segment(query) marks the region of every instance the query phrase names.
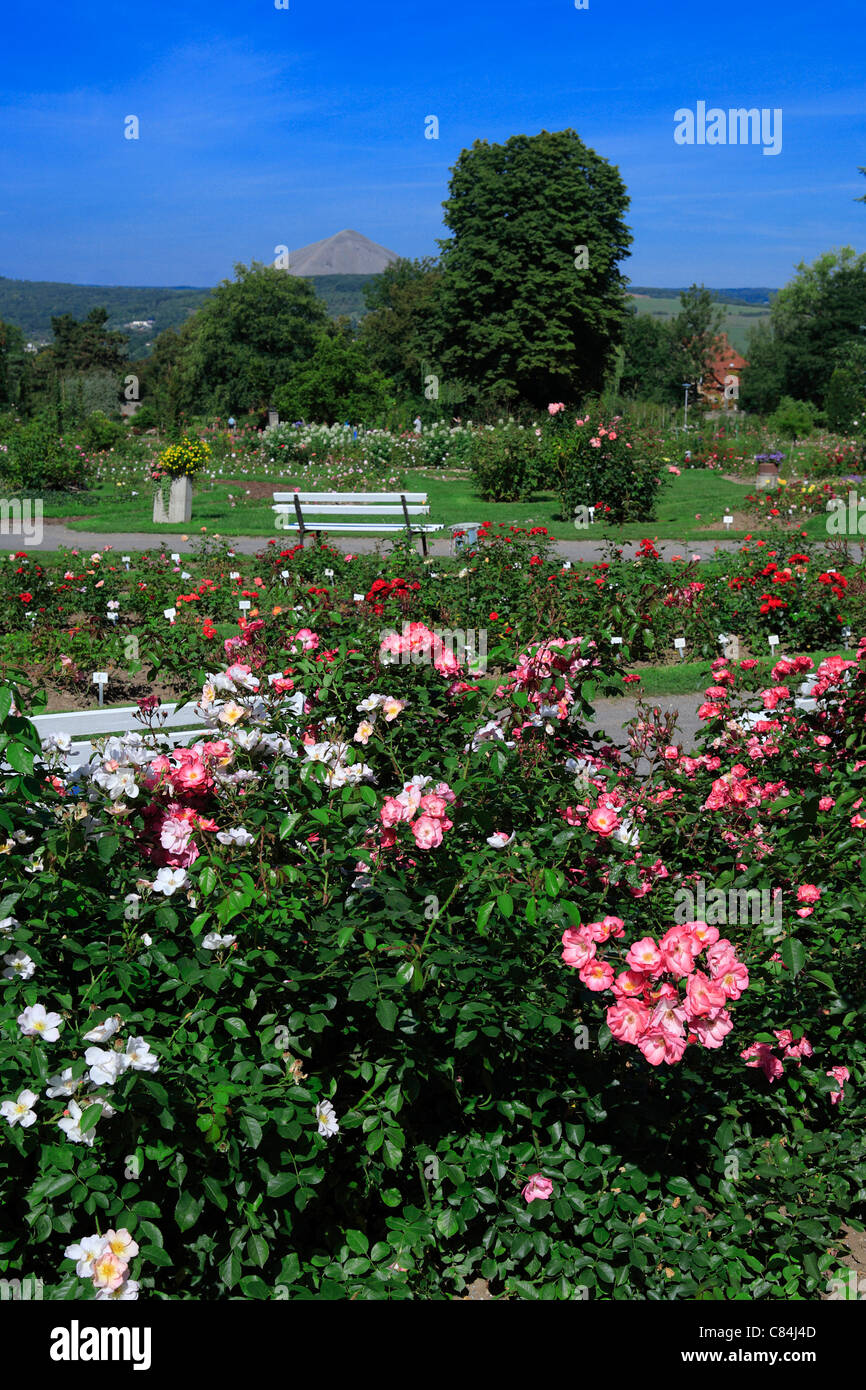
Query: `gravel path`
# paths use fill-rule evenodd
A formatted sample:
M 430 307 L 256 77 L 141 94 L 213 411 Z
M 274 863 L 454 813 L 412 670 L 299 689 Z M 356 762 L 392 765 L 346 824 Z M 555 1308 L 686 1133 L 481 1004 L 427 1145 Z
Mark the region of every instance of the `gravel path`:
M 652 708 L 659 708 L 663 713 L 672 712 L 677 713 L 677 729 L 672 741 L 682 744 L 685 753 L 692 753 L 696 747 L 696 737 L 703 724 L 696 712 L 706 697 L 701 693 L 682 693 L 677 695 L 656 696 L 649 702 Z M 637 701 L 630 698 L 616 699 L 600 699 L 594 703 L 595 720 L 591 727 L 603 730 L 609 740 L 622 746 L 626 743 L 625 726 L 637 713 Z
M 192 531 L 184 542 L 180 534 L 117 533 L 76 531 L 63 524 L 45 519 L 42 540 L 35 544 L 14 533 L 6 533 L 7 548 L 51 551 L 65 547 L 91 552 L 107 546 L 120 553 L 158 548 L 163 543 L 170 552 L 191 553 L 201 534 Z M 712 557 L 714 551 L 735 551 L 743 544 L 740 540 L 685 540 L 659 542 L 657 547 L 663 559 L 698 554 L 703 559 Z M 558 541 L 554 543 L 554 552 L 571 561 L 595 561 L 604 557 L 606 547 L 602 542 L 586 541 Z M 375 553 L 377 547 L 389 543 L 390 537 L 359 536 L 352 538 L 330 537 L 330 543 L 347 553 Z M 233 548 L 240 554 L 254 554 L 267 544 L 268 537 L 241 537 L 233 537 Z M 428 542 L 430 554 L 440 558 L 452 554 L 450 539 L 431 538 Z M 626 558 L 633 558 L 641 542 L 631 541 L 621 543 Z M 280 548 L 285 548 L 295 541 L 288 534 Z

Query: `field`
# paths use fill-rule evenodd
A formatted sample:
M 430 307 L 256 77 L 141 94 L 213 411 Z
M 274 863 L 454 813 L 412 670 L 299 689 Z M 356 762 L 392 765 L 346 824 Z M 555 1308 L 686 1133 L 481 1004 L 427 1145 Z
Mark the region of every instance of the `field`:
M 770 311 L 768 307 L 759 305 L 752 306 L 748 305 L 721 304 L 724 314 L 723 330 L 732 346 L 742 354 L 746 354 L 749 331 L 758 323 L 769 318 Z M 637 295 L 633 299 L 639 313 L 648 314 L 663 321 L 669 321 L 679 313 L 681 307 L 679 298 L 652 297 Z

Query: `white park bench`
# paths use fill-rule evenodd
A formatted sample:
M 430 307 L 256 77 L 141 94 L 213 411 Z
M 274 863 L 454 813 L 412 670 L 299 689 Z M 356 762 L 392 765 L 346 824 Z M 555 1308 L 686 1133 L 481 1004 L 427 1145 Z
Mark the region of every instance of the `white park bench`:
M 302 545 L 307 531 L 312 530 L 320 542 L 322 529 L 328 532 L 385 533 L 404 531 L 411 537 L 421 535 L 423 554 L 427 555 L 427 533 L 442 530 L 442 524 L 413 525 L 410 517 L 430 515 L 427 493 L 375 493 L 301 492 L 274 492 L 274 509 L 277 529 L 299 532 Z M 388 517 L 401 516 L 401 521 L 371 521 L 370 517 Z M 324 523 L 317 520 L 309 524 L 308 517 L 335 518 Z
M 41 739 L 58 735 L 68 735 L 71 740 L 71 748 L 67 758 L 68 764 L 73 768 L 87 767 L 93 752 L 93 739 L 103 735 L 120 735 L 135 731 L 144 733 L 147 727 L 135 717 L 140 711 L 134 706 L 106 707 L 90 710 L 39 715 L 30 719 Z M 164 733 L 170 744 L 178 744 L 208 734 L 203 718 L 196 711 L 193 703 L 182 706 L 173 704 L 161 705 L 156 713 L 161 712 L 167 716 L 163 725 L 157 724 L 157 732 Z

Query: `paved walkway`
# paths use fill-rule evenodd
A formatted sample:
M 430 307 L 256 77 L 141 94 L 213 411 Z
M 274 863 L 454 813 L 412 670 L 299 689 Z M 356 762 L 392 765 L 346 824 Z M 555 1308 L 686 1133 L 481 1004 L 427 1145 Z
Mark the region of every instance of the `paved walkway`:
M 31 551 L 54 551 L 63 547 L 91 552 L 109 546 L 118 553 L 156 549 L 162 544 L 171 552 L 190 553 L 200 538 L 200 533 L 191 532 L 185 542 L 180 534 L 120 533 L 90 532 L 73 530 L 61 523 L 45 519 L 41 542 L 33 543 L 13 533 L 5 535 L 5 545 L 10 549 L 14 546 Z M 665 560 L 677 555 L 690 556 L 697 553 L 702 559 L 711 558 L 715 550 L 734 551 L 743 545 L 743 541 L 684 539 L 680 541 L 660 541 L 657 548 Z M 602 541 L 555 541 L 555 553 L 574 562 L 603 559 L 607 548 Z M 375 553 L 377 546 L 391 542 L 389 537 L 329 537 L 331 544 L 347 553 Z M 254 554 L 266 546 L 268 537 L 232 537 L 233 548 L 240 554 Z M 437 557 L 452 555 L 450 539 L 431 538 L 428 542 L 430 554 Z M 639 540 L 621 543 L 626 558 L 633 558 L 639 546 Z M 286 535 L 280 548 L 285 548 L 294 543 L 295 538 Z
M 677 712 L 677 727 L 673 735 L 672 741 L 681 745 L 687 754 L 695 752 L 697 734 L 704 724 L 697 716 L 697 711 L 705 698 L 703 693 L 695 693 L 649 697 L 648 704 L 653 708 L 657 707 L 664 713 Z M 599 699 L 594 704 L 594 720 L 589 721 L 591 729 L 600 728 L 608 738 L 621 746 L 626 743 L 625 726 L 637 713 L 637 701 L 631 698 Z

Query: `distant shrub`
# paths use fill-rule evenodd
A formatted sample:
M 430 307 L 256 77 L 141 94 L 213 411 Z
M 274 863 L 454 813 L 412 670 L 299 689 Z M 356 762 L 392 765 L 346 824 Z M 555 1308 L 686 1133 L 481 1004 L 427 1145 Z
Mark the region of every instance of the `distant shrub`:
M 18 427 L 8 437 L 6 454 L 1 465 L 8 480 L 16 487 L 30 490 L 73 491 L 88 487 L 90 480 L 90 464 L 83 449 L 42 421 L 37 420 Z
M 769 418 L 767 424 L 770 431 L 789 439 L 801 438 L 812 434 L 817 422 L 817 410 L 810 402 L 798 401 L 788 395 L 781 399 L 775 412 Z
M 473 437 L 470 458 L 473 471 L 482 499 L 491 502 L 510 502 L 527 500 L 538 481 L 539 455 L 538 438 L 533 430 L 510 422 L 496 427 L 488 426 Z
M 80 440 L 85 449 L 93 451 L 105 451 L 122 446 L 126 440 L 126 428 L 120 421 L 111 419 L 100 411 L 95 411 L 85 421 L 78 432 Z

